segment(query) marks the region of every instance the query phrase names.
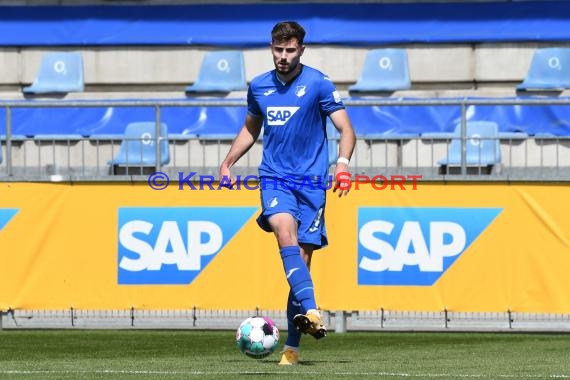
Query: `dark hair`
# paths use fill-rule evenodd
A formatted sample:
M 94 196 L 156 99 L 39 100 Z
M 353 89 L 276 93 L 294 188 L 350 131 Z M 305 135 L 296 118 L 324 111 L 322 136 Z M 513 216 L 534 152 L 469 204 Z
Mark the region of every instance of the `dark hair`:
M 276 24 L 272 30 L 271 34 L 272 42 L 280 42 L 287 41 L 293 39 L 297 39 L 299 45 L 303 45 L 304 42 L 305 32 L 304 28 L 298 23 L 294 21 L 284 21 Z

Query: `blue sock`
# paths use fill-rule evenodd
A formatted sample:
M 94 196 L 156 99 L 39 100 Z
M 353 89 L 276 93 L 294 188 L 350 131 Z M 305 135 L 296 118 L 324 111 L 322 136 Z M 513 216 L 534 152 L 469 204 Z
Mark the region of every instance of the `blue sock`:
M 300 343 L 301 338 L 301 334 L 297 330 L 293 323 L 294 316 L 301 313 L 301 309 L 300 304 L 295 298 L 292 291 L 289 292 L 287 307 L 287 314 L 288 330 L 288 334 L 287 339 L 285 345 L 292 347 L 298 347 Z
M 301 308 L 304 314 L 307 310 L 316 309 L 316 303 L 315 299 L 312 279 L 309 270 L 302 258 L 299 246 L 289 246 L 287 247 L 282 247 L 280 252 L 287 279 L 294 297 L 301 304 Z

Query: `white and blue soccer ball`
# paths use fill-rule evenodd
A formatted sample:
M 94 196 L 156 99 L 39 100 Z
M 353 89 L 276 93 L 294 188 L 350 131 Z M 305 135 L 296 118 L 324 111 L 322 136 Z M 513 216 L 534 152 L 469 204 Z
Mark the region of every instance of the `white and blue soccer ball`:
M 246 355 L 252 358 L 260 359 L 268 356 L 275 351 L 279 344 L 279 331 L 275 324 L 270 318 L 266 317 L 255 316 L 248 318 L 241 323 L 236 332 L 236 344 L 239 350 Z

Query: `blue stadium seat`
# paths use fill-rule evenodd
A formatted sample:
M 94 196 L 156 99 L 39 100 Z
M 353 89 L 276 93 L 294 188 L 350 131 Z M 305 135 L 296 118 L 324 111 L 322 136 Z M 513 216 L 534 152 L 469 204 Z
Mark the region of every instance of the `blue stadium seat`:
M 465 145 L 466 151 L 466 166 L 479 166 L 477 167 L 491 166 L 501 163 L 501 156 L 498 127 L 497 123 L 490 121 L 467 121 L 466 128 L 466 141 Z M 439 161 L 439 165 L 448 166 L 462 166 L 461 155 L 462 150 L 461 131 L 461 124 L 458 124 L 453 134 L 453 138 L 450 144 L 447 157 Z
M 244 57 L 242 51 L 230 50 L 220 51 L 208 52 L 204 57 L 197 80 L 194 84 L 186 88 L 186 93 L 201 93 L 224 92 L 238 91 L 247 89 L 247 84 L 245 74 L 245 70 Z
M 155 140 L 156 134 L 156 122 L 134 122 L 128 124 L 125 130 L 122 142 L 118 153 L 114 159 L 109 161 L 109 165 L 116 166 L 137 166 L 141 167 L 148 166 L 155 166 L 157 161 Z M 170 158 L 169 146 L 167 137 L 168 135 L 166 124 L 162 123 L 160 127 L 160 135 L 161 139 L 160 144 L 161 155 L 160 160 L 161 165 L 169 164 Z
M 570 87 L 570 48 L 563 48 L 556 47 L 552 48 L 541 48 L 536 50 L 526 77 L 522 83 L 517 86 L 517 90 L 546 90 L 561 91 Z
M 376 49 L 368 51 L 361 74 L 356 83 L 348 88 L 350 92 L 390 92 L 398 90 L 405 90 L 411 88 L 411 83 L 409 73 L 407 50 L 403 49 L 387 48 L 385 49 Z
M 46 53 L 43 57 L 39 71 L 31 86 L 23 88 L 23 92 L 27 94 L 34 94 L 57 93 L 80 92 L 84 91 L 84 84 L 83 61 L 81 53 L 77 52 L 54 52 Z

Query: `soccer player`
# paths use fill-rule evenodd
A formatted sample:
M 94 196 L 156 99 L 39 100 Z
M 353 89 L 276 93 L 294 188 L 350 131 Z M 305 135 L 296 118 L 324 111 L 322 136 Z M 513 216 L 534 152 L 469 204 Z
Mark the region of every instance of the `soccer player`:
M 263 155 L 259 168 L 262 210 L 257 222 L 262 229 L 275 235 L 290 289 L 287 305 L 288 335 L 280 363 L 284 365 L 297 364 L 299 360 L 298 349 L 302 334 L 309 334 L 318 339 L 324 337 L 327 331 L 316 303 L 310 268 L 313 251 L 328 245 L 324 216 L 328 181 L 328 151 L 326 129 L 326 120 L 328 116 L 340 134 L 339 155 L 335 170 L 335 179 L 339 173 L 348 172 L 348 167 L 355 143 L 355 134 L 341 98 L 330 78 L 318 70 L 299 63 L 305 49 L 304 43 L 305 31 L 297 22 L 285 21 L 276 24 L 271 33 L 271 49 L 275 69 L 255 77 L 250 84 L 247 95 L 248 111 L 244 125 L 236 137 L 220 168 L 220 181 L 229 179 L 233 185 L 235 181 L 230 174 L 230 168 L 253 146 L 263 127 Z M 333 191 L 340 197 L 348 195 L 349 187 L 346 180 L 335 184 Z

